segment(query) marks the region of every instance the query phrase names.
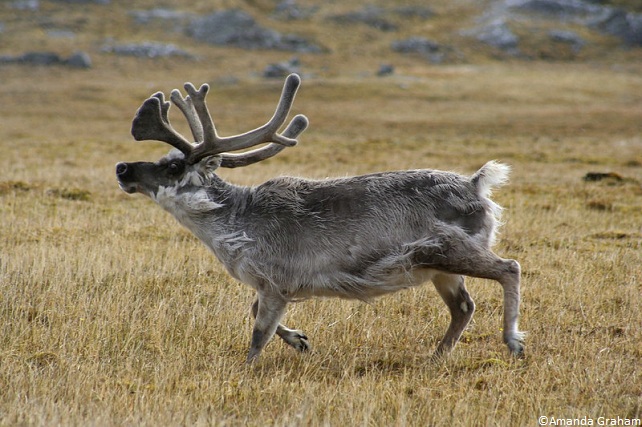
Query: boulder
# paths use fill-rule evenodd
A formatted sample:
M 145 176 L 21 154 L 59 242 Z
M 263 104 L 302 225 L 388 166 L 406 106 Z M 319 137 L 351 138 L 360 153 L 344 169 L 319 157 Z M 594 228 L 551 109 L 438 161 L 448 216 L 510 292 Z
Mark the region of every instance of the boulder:
M 440 45 L 433 41 L 427 39 L 423 37 L 412 37 L 402 40 L 394 41 L 391 45 L 391 49 L 396 52 L 405 53 L 415 53 L 426 54 L 435 53 L 440 50 Z
M 300 61 L 298 57 L 294 57 L 288 61 L 284 62 L 269 64 L 264 70 L 262 74 L 264 78 L 278 78 L 280 79 L 285 77 L 292 73 L 300 74 Z
M 60 3 L 79 4 L 109 4 L 111 0 L 52 0 L 52 1 Z
M 293 0 L 284 0 L 277 4 L 272 15 L 274 17 L 281 20 L 301 20 L 311 18 L 318 10 L 320 6 L 305 7 L 298 4 Z
M 411 38 L 391 42 L 391 49 L 396 52 L 408 54 L 418 54 L 433 63 L 438 64 L 444 62 L 453 50 L 449 47 L 444 46 L 423 37 L 409 37 Z
M 128 13 L 133 18 L 136 23 L 141 25 L 148 24 L 154 21 L 168 22 L 181 22 L 193 16 L 193 15 L 185 12 L 181 12 L 165 8 L 156 8 L 148 10 L 135 10 Z
M 481 27 L 476 30 L 476 39 L 483 43 L 501 50 L 506 53 L 513 55 L 518 53 L 518 49 L 519 37 L 512 32 L 506 20 L 502 19 L 497 19 Z
M 73 54 L 63 62 L 67 65 L 73 68 L 84 69 L 91 68 L 92 64 L 90 56 L 86 52 L 78 51 Z
M 168 44 L 153 42 L 144 42 L 142 43 L 134 43 L 115 45 L 109 45 L 103 46 L 102 51 L 119 55 L 139 57 L 140 58 L 178 57 L 182 57 L 190 59 L 195 59 L 195 57 L 187 51 L 183 50 L 172 44 Z
M 619 38 L 628 46 L 633 46 L 642 47 L 642 14 L 629 12 L 617 8 L 608 11 L 601 17 L 592 21 L 591 25 L 603 32 Z
M 28 65 L 45 66 L 62 64 L 63 62 L 62 58 L 58 54 L 51 52 L 37 52 L 28 52 L 16 58 L 16 62 Z
M 582 25 L 597 29 L 602 32 L 619 38 L 626 46 L 642 46 L 642 14 L 627 11 L 623 8 L 607 6 L 584 0 L 500 0 L 506 4 L 508 11 L 525 16 L 537 16 L 541 18 L 550 19 Z
M 343 14 L 329 16 L 327 19 L 340 24 L 350 24 L 359 23 L 364 24 L 382 31 L 397 31 L 398 26 L 386 19 L 384 10 L 378 7 L 370 6 L 366 6 L 362 10 L 350 12 Z
M 394 74 L 395 69 L 393 64 L 381 64 L 378 69 L 376 73 L 376 76 L 381 77 L 383 77 Z
M 392 9 L 392 13 L 402 18 L 409 19 L 415 19 L 426 20 L 433 17 L 435 14 L 431 8 L 424 6 L 417 6 L 409 5 L 407 6 L 399 6 Z
M 566 44 L 570 46 L 576 53 L 582 49 L 586 44 L 585 40 L 581 37 L 574 31 L 553 29 L 555 30 L 549 30 L 548 35 L 553 42 Z
M 9 7 L 16 10 L 35 11 L 39 10 L 40 4 L 39 0 L 16 0 L 9 3 Z
M 194 18 L 188 26 L 186 31 L 189 36 L 199 41 L 216 45 L 237 47 L 252 50 L 268 49 L 312 53 L 320 52 L 322 48 L 307 40 L 294 34 L 281 34 L 273 30 L 262 27 L 248 14 L 242 11 L 233 9 L 216 12 L 204 17 Z
M 535 13 L 557 19 L 573 19 L 581 17 L 585 17 L 592 14 L 600 13 L 602 6 L 591 4 L 581 0 L 508 0 L 507 3 L 509 8 L 515 11 L 526 13 Z
M 75 53 L 66 59 L 57 54 L 57 53 L 45 51 L 32 51 L 16 56 L 0 56 L 0 64 L 18 64 L 34 66 L 48 66 L 63 65 L 75 68 L 91 68 L 91 60 L 88 54 L 80 51 Z

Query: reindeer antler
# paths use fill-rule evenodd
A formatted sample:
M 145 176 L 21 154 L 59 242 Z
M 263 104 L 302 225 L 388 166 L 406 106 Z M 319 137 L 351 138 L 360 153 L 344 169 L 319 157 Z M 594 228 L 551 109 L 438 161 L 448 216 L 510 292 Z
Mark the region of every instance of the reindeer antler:
M 168 143 L 183 152 L 186 156 L 192 151 L 193 147 L 190 143 L 171 126 L 168 119 L 169 102 L 165 102 L 163 93 L 158 92 L 144 102 L 137 112 L 135 118 L 133 119 L 131 132 L 133 136 L 137 141 L 148 140 L 156 140 Z
M 241 167 L 264 160 L 277 154 L 288 146 L 277 143 L 271 143 L 264 147 L 238 154 L 228 153 L 223 153 L 222 158 L 221 167 L 232 168 Z M 283 137 L 289 138 L 295 140 L 307 127 L 309 123 L 305 116 L 300 114 L 294 117 L 288 126 L 282 134 Z
M 293 103 L 297 90 L 301 83 L 300 76 L 291 73 L 286 79 L 280 99 L 273 117 L 264 125 L 251 131 L 231 137 L 220 137 L 217 133 L 205 100 L 210 87 L 205 83 L 197 90 L 190 82 L 184 85 L 187 94 L 184 98 L 177 89 L 171 92 L 170 99 L 181 111 L 187 120 L 197 145 L 190 143 L 171 126 L 168 118 L 169 102 L 165 102 L 163 94 L 159 92 L 145 101 L 138 111 L 132 125 L 132 134 L 136 140 L 156 140 L 168 143 L 183 152 L 190 163 L 196 163 L 208 155 L 223 154 L 222 167 L 245 166 L 268 158 L 280 152 L 284 147 L 297 145 L 297 136 L 305 130 L 308 124 L 307 118 L 302 115 L 295 116 L 282 134 L 276 133 L 285 121 Z M 244 149 L 269 142 L 267 146 L 241 154 L 230 154 L 225 152 Z

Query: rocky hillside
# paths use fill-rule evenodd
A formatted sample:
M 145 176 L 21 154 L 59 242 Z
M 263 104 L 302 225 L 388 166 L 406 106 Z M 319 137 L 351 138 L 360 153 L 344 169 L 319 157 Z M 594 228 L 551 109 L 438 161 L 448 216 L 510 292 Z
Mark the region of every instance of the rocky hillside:
M 193 61 L 206 59 L 216 52 L 277 52 L 282 61 L 262 64 L 261 72 L 267 76 L 279 76 L 287 72 L 300 70 L 302 61 L 317 73 L 330 72 L 338 64 L 355 63 L 370 72 L 382 75 L 393 73 L 397 64 L 422 63 L 436 64 L 469 63 L 498 60 L 597 61 L 642 59 L 642 3 L 632 0 L 502 0 L 423 1 L 321 2 L 310 0 L 189 1 L 113 0 L 8 0 L 0 3 L 0 65 L 16 63 L 44 66 L 49 65 L 88 68 L 105 58 L 120 56 L 152 58 L 175 57 Z

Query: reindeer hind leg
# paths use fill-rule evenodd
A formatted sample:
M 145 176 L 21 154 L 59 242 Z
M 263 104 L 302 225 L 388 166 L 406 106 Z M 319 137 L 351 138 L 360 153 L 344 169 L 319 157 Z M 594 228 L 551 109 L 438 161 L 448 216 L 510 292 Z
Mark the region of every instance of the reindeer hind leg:
M 443 239 L 440 245 L 424 246 L 416 248 L 413 261 L 418 265 L 439 270 L 446 273 L 494 280 L 499 282 L 503 288 L 504 306 L 503 331 L 503 339 L 512 354 L 518 357 L 524 357 L 524 333 L 518 330 L 518 322 L 520 299 L 520 280 L 521 272 L 519 263 L 511 259 L 502 259 L 492 252 L 489 248 L 473 238 L 463 235 L 459 239 Z
M 461 335 L 469 323 L 473 316 L 475 309 L 475 305 L 464 284 L 464 276 L 440 273 L 438 273 L 432 280 L 435 287 L 442 298 L 450 310 L 451 318 L 451 322 L 447 331 L 435 352 L 435 356 L 441 356 L 449 353 L 459 340 Z

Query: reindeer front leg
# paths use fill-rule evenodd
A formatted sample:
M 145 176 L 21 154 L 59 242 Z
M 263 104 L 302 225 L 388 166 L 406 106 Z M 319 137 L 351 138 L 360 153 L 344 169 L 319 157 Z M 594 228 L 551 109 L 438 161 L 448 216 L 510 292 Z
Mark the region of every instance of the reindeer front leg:
M 303 331 L 291 329 L 282 324 L 278 324 L 276 331 L 276 334 L 286 343 L 300 352 L 310 351 L 311 347 L 308 341 L 308 338 Z M 252 306 L 252 314 L 255 319 L 257 316 L 259 305 L 259 299 L 258 297 Z
M 260 293 L 258 295 L 258 307 L 252 335 L 251 343 L 247 359 L 247 363 L 251 363 L 257 360 L 262 350 L 275 333 L 279 325 L 280 320 L 285 312 L 287 301 L 277 295 Z

